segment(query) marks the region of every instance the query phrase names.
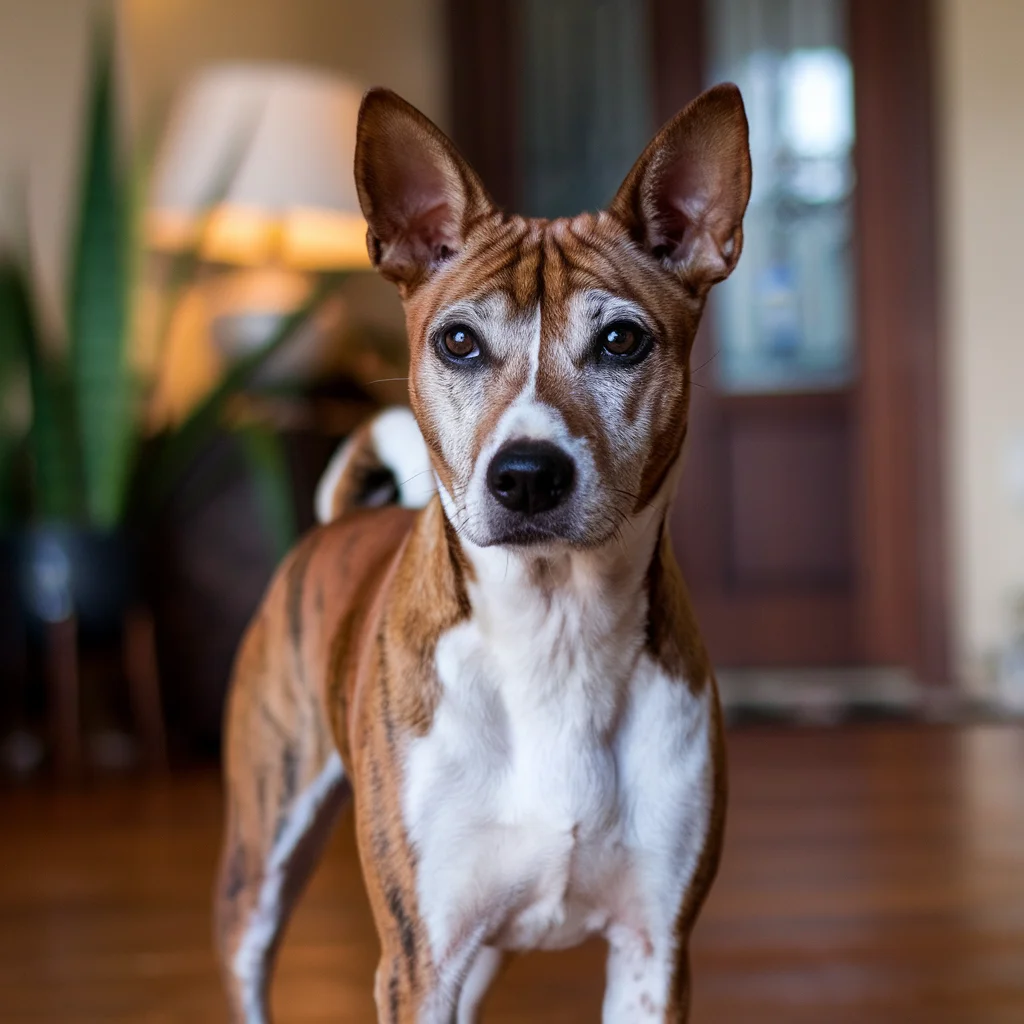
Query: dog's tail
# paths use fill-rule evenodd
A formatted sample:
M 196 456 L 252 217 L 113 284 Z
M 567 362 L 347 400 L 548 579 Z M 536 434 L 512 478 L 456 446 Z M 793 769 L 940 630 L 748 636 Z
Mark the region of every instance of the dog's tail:
M 409 409 L 397 406 L 386 409 L 361 426 L 339 447 L 321 477 L 315 495 L 315 508 L 318 522 L 329 523 L 353 508 L 399 504 L 405 507 L 418 508 L 425 505 L 436 489 L 427 448 L 414 417 Z

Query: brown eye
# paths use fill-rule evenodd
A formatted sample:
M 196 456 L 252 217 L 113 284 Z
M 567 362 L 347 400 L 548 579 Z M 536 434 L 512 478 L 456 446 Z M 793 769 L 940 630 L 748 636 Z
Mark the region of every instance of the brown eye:
M 639 362 L 648 353 L 650 346 L 650 337 L 639 324 L 628 321 L 618 321 L 605 328 L 599 336 L 601 355 L 609 361 L 617 363 L 630 363 Z
M 456 325 L 445 330 L 442 335 L 441 341 L 446 354 L 458 360 L 466 360 L 475 358 L 480 355 L 480 349 L 478 341 L 474 333 L 467 327 L 460 325 Z

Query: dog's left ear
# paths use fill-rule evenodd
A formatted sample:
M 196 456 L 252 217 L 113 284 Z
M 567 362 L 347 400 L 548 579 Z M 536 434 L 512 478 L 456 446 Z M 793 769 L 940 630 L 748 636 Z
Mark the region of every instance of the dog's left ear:
M 480 180 L 448 139 L 427 117 L 390 90 L 374 89 L 365 94 L 359 114 L 355 160 L 355 179 L 361 208 L 368 225 L 367 242 L 371 260 L 386 278 L 395 282 L 405 297 L 463 246 L 469 223 L 494 207 Z
M 697 97 L 658 132 L 626 177 L 609 209 L 625 224 L 632 236 L 699 295 L 728 276 L 736 265 L 742 246 L 742 219 L 750 196 L 751 176 L 747 121 L 739 89 L 731 84 L 721 84 Z

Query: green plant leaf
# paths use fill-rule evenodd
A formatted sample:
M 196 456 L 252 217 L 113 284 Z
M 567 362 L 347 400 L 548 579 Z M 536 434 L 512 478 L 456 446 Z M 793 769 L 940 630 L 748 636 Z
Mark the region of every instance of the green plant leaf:
M 127 204 L 118 180 L 115 102 L 111 32 L 106 24 L 95 48 L 91 102 L 88 116 L 77 235 L 71 261 L 71 281 L 68 319 L 70 372 L 76 399 L 77 428 L 81 443 L 86 512 L 90 521 L 101 529 L 115 526 L 124 511 L 135 436 L 132 375 L 127 348 L 128 332 L 129 271 L 125 235 L 127 228 Z
M 14 495 L 15 487 L 13 474 L 14 456 L 18 442 L 18 430 L 11 413 L 10 400 L 24 366 L 24 343 L 19 336 L 19 328 L 14 296 L 12 290 L 15 285 L 12 279 L 14 269 L 3 266 L 0 270 L 0 526 L 7 526 L 14 519 L 15 499 Z
M 17 447 L 16 442 L 11 437 L 0 437 L 0 529 L 6 529 L 12 525 L 16 518 L 16 491 L 14 475 Z
M 257 425 L 249 425 L 240 429 L 238 434 L 257 495 L 259 506 L 269 538 L 274 545 L 278 558 L 283 558 L 294 544 L 297 532 L 290 474 L 284 446 L 280 438 L 270 429 Z
M 11 358 L 21 359 L 28 370 L 32 407 L 29 441 L 34 511 L 37 517 L 49 520 L 66 521 L 78 518 L 82 511 L 80 500 L 80 467 L 74 432 L 73 404 L 69 383 L 60 365 L 45 355 L 37 328 L 28 285 L 17 267 L 8 264 L 0 272 L 0 333 L 9 341 Z
M 21 301 L 17 293 L 21 286 L 16 269 L 8 264 L 0 264 L 0 436 L 12 434 L 16 428 L 6 399 L 18 376 L 25 368 L 25 344 L 21 334 L 24 328 L 19 308 Z

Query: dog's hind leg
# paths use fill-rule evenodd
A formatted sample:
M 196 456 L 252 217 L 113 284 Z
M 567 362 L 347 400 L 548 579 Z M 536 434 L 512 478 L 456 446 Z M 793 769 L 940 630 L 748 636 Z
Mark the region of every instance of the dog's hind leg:
M 270 641 L 268 607 L 249 631 L 239 655 L 228 707 L 225 760 L 227 812 L 226 825 L 216 897 L 216 936 L 233 1019 L 238 1024 L 265 1024 L 270 1020 L 269 987 L 276 952 L 291 910 L 315 866 L 350 789 L 316 696 L 296 678 L 296 665 L 289 645 Z

